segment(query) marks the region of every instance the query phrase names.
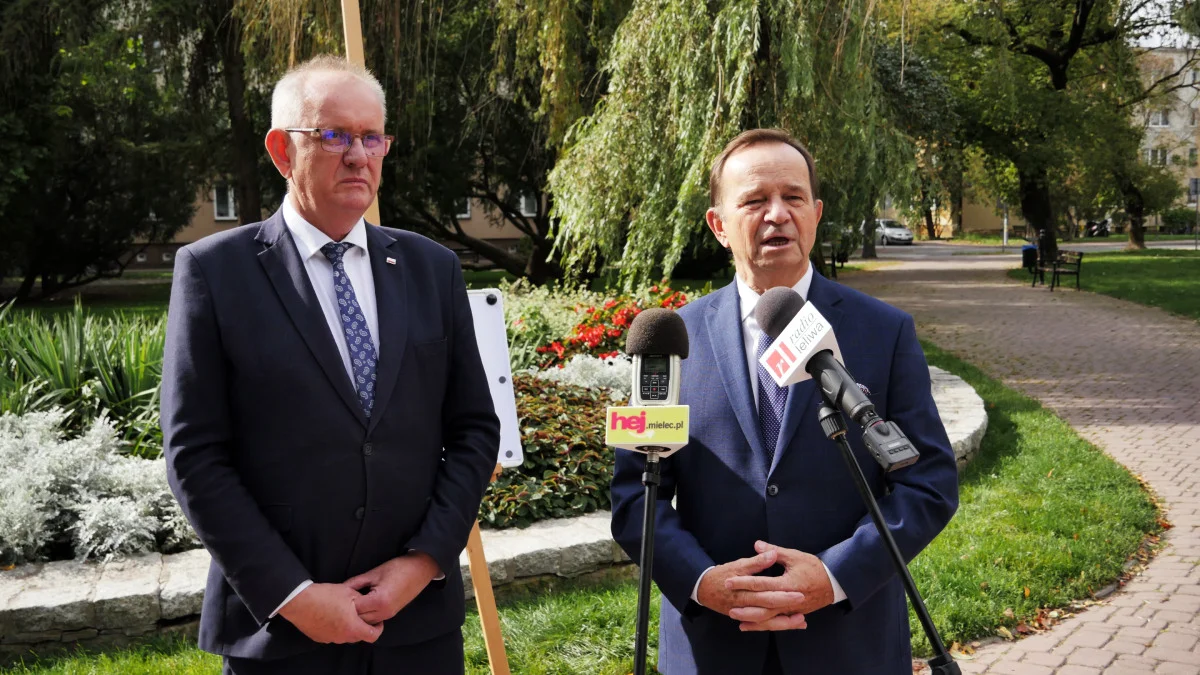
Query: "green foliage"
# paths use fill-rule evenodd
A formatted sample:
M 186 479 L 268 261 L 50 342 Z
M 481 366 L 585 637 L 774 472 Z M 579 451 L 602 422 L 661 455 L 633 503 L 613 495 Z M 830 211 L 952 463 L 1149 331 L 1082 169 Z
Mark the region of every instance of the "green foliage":
M 604 391 L 545 381 L 524 373 L 515 373 L 513 378 L 523 442 L 524 462 L 518 469 L 504 471 L 490 487 L 481 506 L 479 520 L 493 527 L 525 526 L 539 520 L 580 515 L 610 507 L 608 488 L 612 473 L 613 453 L 604 444 L 603 434 L 605 410 L 611 401 Z
M 140 38 L 137 15 L 117 0 L 107 2 L 54 4 L 16 1 L 0 4 L 0 50 L 21 66 L 0 70 L 0 151 L 14 162 L 0 173 L 0 238 L 6 242 L 0 257 L 0 275 L 18 269 L 23 283 L 16 294 L 24 298 L 34 295 L 34 280 L 40 280 L 42 294 L 116 273 L 128 260 L 129 249 L 135 241 L 164 241 L 189 221 L 200 180 L 191 161 L 199 154 L 197 140 L 181 134 L 187 114 L 177 93 L 155 71 L 155 49 Z
M 0 412 L 24 413 L 58 407 L 67 412 L 65 431 L 73 437 L 88 428 L 96 418 L 106 413 L 133 454 L 156 458 L 162 451 L 162 434 L 158 422 L 158 396 L 165 331 L 164 316 L 97 316 L 86 313 L 78 303 L 73 311 L 47 317 L 32 313 L 16 313 L 9 307 L 0 312 L 0 397 Z
M 869 1 L 803 3 L 789 0 L 726 0 L 710 3 L 661 0 L 635 3 L 617 30 L 602 71 L 610 80 L 609 90 L 591 115 L 580 120 L 568 134 L 565 153 L 549 178 L 561 221 L 555 244 L 567 267 L 577 272 L 596 269 L 602 264 L 617 265 L 626 288 L 649 280 L 658 267 L 669 275 L 695 236 L 707 236 L 702 217 L 708 206 L 707 181 L 710 164 L 726 142 L 746 127 L 781 127 L 807 143 L 818 161 L 826 219 L 858 221 L 886 171 L 904 172 L 899 162 L 881 167 L 880 157 L 903 157 L 901 136 L 886 123 L 869 65 L 874 41 Z
M 1163 210 L 1161 215 L 1162 219 L 1162 228 L 1164 232 L 1174 234 L 1180 234 L 1191 232 L 1197 225 L 1197 212 L 1195 208 L 1181 206 Z

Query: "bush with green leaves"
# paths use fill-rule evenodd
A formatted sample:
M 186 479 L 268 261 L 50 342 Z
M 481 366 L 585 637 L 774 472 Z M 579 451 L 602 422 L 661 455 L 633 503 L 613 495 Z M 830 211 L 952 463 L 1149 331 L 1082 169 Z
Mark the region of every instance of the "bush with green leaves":
M 120 437 L 127 442 L 130 453 L 156 458 L 161 452 L 162 436 L 158 421 L 158 401 L 166 318 L 135 315 L 98 316 L 85 312 L 78 303 L 72 312 L 45 316 L 34 313 L 16 313 L 10 307 L 0 310 L 0 392 L 0 411 L 18 414 L 57 408 L 66 413 L 62 423 L 69 434 L 83 433 L 101 416 L 111 419 Z
M 79 559 L 159 551 L 168 553 L 198 547 L 198 543 L 168 487 L 164 460 L 123 455 L 122 442 L 110 421 L 102 416 L 94 420 L 83 433 L 72 437 L 62 431 L 70 413 L 57 408 L 44 412 L 32 412 L 20 416 L 9 413 L 0 416 L 0 474 L 0 564 L 75 557 Z
M 601 304 L 605 301 L 605 295 L 576 287 L 565 287 L 533 286 L 522 278 L 501 288 L 503 295 L 511 364 L 515 371 L 538 365 L 543 360 L 536 348 L 570 336 L 578 322 L 580 309 L 587 306 Z
M 586 388 L 541 379 L 524 372 L 517 372 L 513 379 L 523 443 L 524 462 L 520 467 L 503 471 L 486 494 L 478 516 L 481 522 L 495 528 L 526 526 L 539 520 L 576 516 L 611 507 L 608 489 L 612 474 L 613 452 L 604 445 L 603 431 L 606 407 L 612 402 L 605 388 Z

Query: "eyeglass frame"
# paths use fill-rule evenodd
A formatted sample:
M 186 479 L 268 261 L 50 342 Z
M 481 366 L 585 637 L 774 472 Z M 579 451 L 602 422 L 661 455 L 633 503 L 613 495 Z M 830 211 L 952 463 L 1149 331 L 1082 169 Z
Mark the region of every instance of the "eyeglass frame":
M 390 151 L 390 147 L 394 139 L 393 135 L 375 133 L 355 134 L 331 128 L 324 128 L 314 127 L 312 128 L 284 128 L 283 131 L 288 132 L 302 133 L 311 138 L 321 141 L 320 145 L 322 150 L 332 153 L 345 153 L 352 147 L 356 139 L 362 141 L 364 152 L 370 157 L 385 157 Z M 327 131 L 336 132 L 344 139 L 349 137 L 349 142 L 340 150 L 331 150 L 326 147 L 323 135 Z M 385 144 L 384 153 L 376 155 L 370 152 L 365 144 L 365 137 L 372 135 L 378 136 L 384 140 Z

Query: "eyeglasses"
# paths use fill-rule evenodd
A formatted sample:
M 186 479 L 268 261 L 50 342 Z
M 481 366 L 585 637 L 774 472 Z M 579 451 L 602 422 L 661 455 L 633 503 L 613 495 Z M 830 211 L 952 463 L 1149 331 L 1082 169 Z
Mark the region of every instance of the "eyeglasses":
M 311 138 L 319 139 L 323 150 L 334 153 L 343 153 L 349 149 L 355 139 L 361 139 L 364 150 L 367 155 L 381 157 L 387 155 L 394 137 L 389 135 L 375 133 L 355 134 L 334 129 L 318 128 L 285 128 L 284 131 L 289 132 L 303 133 Z

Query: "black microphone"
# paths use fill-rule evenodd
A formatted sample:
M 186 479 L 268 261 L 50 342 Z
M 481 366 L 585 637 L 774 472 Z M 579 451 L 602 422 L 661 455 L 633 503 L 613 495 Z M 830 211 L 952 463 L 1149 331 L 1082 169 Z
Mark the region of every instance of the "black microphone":
M 630 406 L 678 405 L 679 399 L 680 361 L 688 356 L 689 342 L 685 323 L 675 311 L 663 308 L 651 308 L 643 311 L 634 318 L 627 335 L 626 351 L 633 359 L 633 384 Z
M 837 344 L 830 325 L 813 305 L 808 305 L 800 295 L 789 287 L 777 287 L 764 292 L 755 309 L 755 318 L 773 342 L 767 353 L 768 358 L 779 347 L 784 357 L 800 358 L 803 371 L 817 382 L 827 402 L 842 411 L 864 429 L 864 443 L 884 470 L 891 471 L 912 464 L 919 458 L 919 454 L 898 426 L 879 417 L 873 404 L 832 350 L 824 347 L 828 344 Z M 787 363 L 777 368 L 769 368 L 782 387 L 808 378 L 796 372 L 780 383 L 778 373 L 784 373 L 783 367 L 793 365 Z

